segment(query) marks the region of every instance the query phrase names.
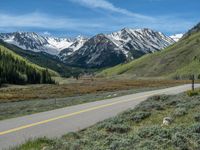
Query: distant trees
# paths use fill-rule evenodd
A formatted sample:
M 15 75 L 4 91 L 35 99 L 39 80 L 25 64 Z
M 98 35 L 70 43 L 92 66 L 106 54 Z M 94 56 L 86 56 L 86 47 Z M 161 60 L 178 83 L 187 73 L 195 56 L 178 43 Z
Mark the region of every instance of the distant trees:
M 19 84 L 23 84 L 30 83 L 28 84 L 47 83 L 53 83 L 53 81 L 49 72 L 47 69 L 39 69 L 36 67 L 35 67 L 23 59 L 21 59 L 15 56 L 15 54 L 10 53 L 1 47 L 0 48 L 0 86 L 2 83 Z

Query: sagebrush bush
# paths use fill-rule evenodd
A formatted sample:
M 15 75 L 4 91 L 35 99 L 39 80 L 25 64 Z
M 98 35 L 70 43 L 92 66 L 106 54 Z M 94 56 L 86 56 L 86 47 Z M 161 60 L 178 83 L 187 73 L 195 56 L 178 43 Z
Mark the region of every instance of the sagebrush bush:
M 200 113 L 194 115 L 194 119 L 196 122 L 200 122 Z
M 74 132 L 71 132 L 61 137 L 64 139 L 67 138 L 69 140 L 75 140 L 80 138 L 80 135 L 78 133 Z
M 190 97 L 198 95 L 200 93 L 198 91 L 194 91 L 190 90 L 186 92 L 189 97 L 190 95 Z
M 151 139 L 147 140 L 143 140 L 138 144 L 135 146 L 135 149 L 138 150 L 158 150 L 159 148 L 159 147 L 158 143 L 153 140 L 149 140 Z
M 176 118 L 177 117 L 183 116 L 187 114 L 187 112 L 186 108 L 176 108 L 173 114 Z
M 161 110 L 164 110 L 164 108 L 162 104 L 161 103 L 157 103 L 148 101 L 144 103 L 142 103 L 136 107 L 136 110 L 145 111 Z
M 130 126 L 128 126 L 125 122 L 121 122 L 124 121 L 118 118 L 119 117 L 114 117 L 114 118 L 106 120 L 107 121 L 102 122 L 97 125 L 97 129 L 104 130 L 108 131 L 106 132 L 111 132 L 124 133 L 128 132 L 130 130 Z M 122 121 L 119 121 L 120 120 Z
M 198 123 L 193 125 L 188 129 L 193 133 L 198 133 L 199 135 L 199 141 L 200 139 L 200 123 Z
M 186 137 L 187 136 L 182 133 L 179 132 L 175 133 L 172 137 L 172 142 L 175 147 L 181 150 L 187 150 L 189 147 L 188 142 Z
M 147 118 L 152 114 L 149 112 L 138 112 L 133 115 L 131 120 L 137 123 L 141 122 L 142 120 Z
M 157 95 L 153 96 L 147 99 L 150 101 L 161 101 L 162 102 L 167 100 L 171 97 L 168 95 Z
M 105 128 L 107 132 L 111 132 L 124 133 L 128 132 L 130 129 L 131 128 L 127 125 L 121 124 L 111 124 L 109 123 L 105 125 L 104 128 Z
M 113 140 L 112 141 L 110 144 L 109 149 L 112 150 L 129 150 L 130 148 L 131 146 L 132 148 L 132 143 L 131 145 L 132 141 L 130 139 L 124 138 L 117 138 Z
M 144 138 L 150 138 L 150 139 L 155 137 L 156 138 L 161 137 L 165 139 L 166 137 L 167 139 L 171 137 L 170 136 L 169 130 L 163 128 L 159 126 L 152 126 L 150 127 L 141 128 L 141 129 L 138 133 L 139 137 Z
M 168 102 L 171 96 L 165 95 L 155 95 L 157 96 L 153 96 L 149 98 L 144 102 L 140 103 L 136 108 L 136 110 L 148 111 L 159 110 L 164 110 L 165 104 L 166 103 Z

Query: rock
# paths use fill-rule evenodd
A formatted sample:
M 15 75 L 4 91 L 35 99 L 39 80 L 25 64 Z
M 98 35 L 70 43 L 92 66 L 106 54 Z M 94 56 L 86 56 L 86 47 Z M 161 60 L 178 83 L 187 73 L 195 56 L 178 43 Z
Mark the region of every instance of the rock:
M 163 125 L 170 125 L 172 122 L 172 118 L 170 117 L 165 117 L 163 120 Z
M 49 148 L 46 146 L 41 149 L 43 150 L 47 150 Z
M 113 96 L 117 96 L 117 94 L 113 94 Z
M 113 95 L 109 95 L 107 96 L 108 98 L 112 96 Z

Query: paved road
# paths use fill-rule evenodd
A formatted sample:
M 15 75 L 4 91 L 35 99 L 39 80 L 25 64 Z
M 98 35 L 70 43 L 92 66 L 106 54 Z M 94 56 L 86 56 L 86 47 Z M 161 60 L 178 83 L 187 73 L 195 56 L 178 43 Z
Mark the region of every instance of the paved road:
M 183 85 L 180 86 L 159 90 L 144 92 L 125 96 L 94 102 L 73 106 L 68 107 L 51 111 L 44 112 L 40 113 L 17 118 L 0 121 L 0 149 L 4 149 L 10 147 L 15 146 L 24 142 L 28 139 L 33 138 L 42 137 L 46 136 L 47 137 L 58 137 L 68 132 L 81 130 L 107 118 L 112 117 L 123 111 L 134 107 L 141 102 L 147 99 L 148 97 L 159 94 L 177 94 L 185 91 L 191 88 L 191 85 Z M 196 87 L 200 87 L 200 85 L 196 85 Z

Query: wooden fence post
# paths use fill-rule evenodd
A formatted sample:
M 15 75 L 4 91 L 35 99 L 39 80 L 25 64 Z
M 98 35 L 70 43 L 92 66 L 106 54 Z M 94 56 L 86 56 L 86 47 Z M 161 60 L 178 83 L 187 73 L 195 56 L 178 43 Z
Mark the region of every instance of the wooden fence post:
M 193 74 L 192 76 L 192 91 L 194 91 L 194 82 L 195 78 Z

